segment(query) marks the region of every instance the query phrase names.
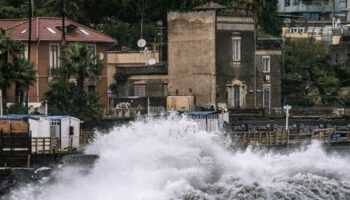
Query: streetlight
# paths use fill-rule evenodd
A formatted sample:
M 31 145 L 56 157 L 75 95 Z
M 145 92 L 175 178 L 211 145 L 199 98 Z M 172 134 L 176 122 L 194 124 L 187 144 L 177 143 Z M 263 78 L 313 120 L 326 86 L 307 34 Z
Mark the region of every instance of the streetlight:
M 286 127 L 285 128 L 288 133 L 289 127 L 289 111 L 292 107 L 288 105 L 285 106 L 283 106 L 284 111 L 285 109 L 286 115 Z

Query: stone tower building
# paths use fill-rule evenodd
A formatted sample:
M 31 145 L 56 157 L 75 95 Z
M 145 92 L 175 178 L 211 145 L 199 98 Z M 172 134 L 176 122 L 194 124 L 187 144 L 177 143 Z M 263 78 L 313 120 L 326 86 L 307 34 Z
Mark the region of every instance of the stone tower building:
M 208 11 L 182 13 L 176 12 L 172 12 L 168 14 L 168 74 L 169 78 L 168 83 L 168 92 L 170 96 L 196 96 L 196 105 L 216 104 L 216 28 L 216 10 L 210 10 Z
M 247 109 L 279 107 L 281 103 L 278 99 L 280 99 L 281 78 L 280 61 L 282 57 L 281 50 L 277 52 L 273 51 L 273 54 L 276 58 L 271 59 L 268 54 L 272 51 L 259 51 L 258 56 L 257 53 L 255 26 L 255 21 L 252 13 L 245 10 L 230 8 L 230 9 L 215 3 L 209 3 L 202 6 L 196 7 L 193 11 L 185 12 L 168 12 L 168 94 L 173 100 L 177 97 L 192 97 L 193 103 L 196 107 L 202 107 L 215 106 L 224 104 L 231 108 Z M 273 63 L 273 70 L 278 70 L 271 73 L 275 77 L 270 77 L 270 66 Z M 261 70 L 263 66 L 257 67 L 259 63 L 266 66 L 264 71 Z M 271 95 L 275 96 L 277 101 L 271 101 Z M 276 87 L 272 87 L 273 84 L 271 80 L 276 80 Z

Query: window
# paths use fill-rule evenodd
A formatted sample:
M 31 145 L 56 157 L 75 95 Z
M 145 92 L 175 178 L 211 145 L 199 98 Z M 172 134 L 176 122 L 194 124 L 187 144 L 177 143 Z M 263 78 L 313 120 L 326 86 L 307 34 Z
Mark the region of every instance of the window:
M 241 81 L 235 78 L 231 83 L 227 84 L 227 94 L 228 100 L 227 102 L 229 107 L 240 108 L 244 108 L 246 104 L 246 92 L 247 88 L 245 84 Z
M 55 34 L 57 33 L 55 32 L 57 31 L 53 30 L 53 28 L 47 27 L 46 28 L 50 33 Z
M 232 37 L 232 61 L 235 62 L 239 62 L 241 58 L 241 37 Z
M 145 93 L 145 85 L 134 85 L 134 96 L 144 97 L 146 96 Z
M 53 138 L 59 137 L 61 122 L 60 120 L 52 120 L 50 123 L 50 137 Z
M 28 45 L 27 44 L 23 46 L 23 52 L 21 56 L 23 59 L 28 60 Z
M 294 6 L 299 5 L 299 0 L 294 0 L 293 3 Z
M 83 29 L 79 29 L 80 31 L 81 32 L 85 35 L 87 36 L 90 35 L 87 31 Z
M 313 21 L 319 21 L 320 17 L 318 13 L 312 13 L 310 17 L 310 20 Z
M 267 85 L 263 86 L 263 107 L 266 108 L 271 108 L 271 85 Z
M 289 7 L 290 5 L 290 0 L 285 0 L 285 7 Z
M 50 47 L 50 69 L 57 69 L 59 66 L 59 49 L 57 44 L 51 44 Z
M 169 85 L 165 84 L 163 86 L 164 91 L 163 89 L 164 93 L 164 96 L 168 96 L 168 86 Z
M 94 83 L 89 83 L 88 87 L 87 90 L 88 88 L 88 93 L 95 93 L 96 91 L 96 84 Z
M 339 0 L 339 7 L 344 9 L 345 8 L 346 10 L 347 6 L 347 0 Z
M 270 61 L 271 63 L 270 58 L 270 56 L 263 56 L 262 58 L 263 68 L 264 69 L 262 69 L 264 73 L 269 73 L 270 71 Z
M 88 44 L 87 46 L 88 48 L 92 53 L 91 59 L 95 59 L 96 60 L 94 60 L 96 64 L 97 60 L 95 58 L 96 54 L 96 45 L 94 44 Z

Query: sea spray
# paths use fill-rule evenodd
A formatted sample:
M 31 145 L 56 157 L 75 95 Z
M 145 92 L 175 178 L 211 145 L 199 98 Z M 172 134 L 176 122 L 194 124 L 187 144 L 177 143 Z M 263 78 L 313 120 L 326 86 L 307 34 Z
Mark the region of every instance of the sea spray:
M 285 154 L 258 151 L 250 148 L 234 152 L 227 150 L 220 134 L 199 131 L 197 123 L 186 118 L 172 116 L 162 119 L 141 119 L 124 126 L 116 128 L 108 134 L 100 135 L 97 139 L 85 152 L 99 155 L 98 161 L 88 174 L 82 173 L 76 166 L 63 168 L 56 171 L 54 175 L 54 183 L 26 185 L 13 191 L 7 199 L 38 200 L 150 200 L 183 199 L 187 200 L 206 199 L 210 200 L 245 199 L 350 199 L 350 161 L 348 157 L 334 154 L 330 155 L 325 153 L 320 144 L 314 143 L 303 150 L 299 150 Z

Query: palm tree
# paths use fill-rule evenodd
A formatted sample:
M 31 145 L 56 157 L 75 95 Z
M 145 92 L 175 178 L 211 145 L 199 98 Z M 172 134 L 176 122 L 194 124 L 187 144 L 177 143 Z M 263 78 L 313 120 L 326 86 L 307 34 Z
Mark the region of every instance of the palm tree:
M 14 70 L 10 61 L 11 59 L 14 60 L 19 58 L 20 54 L 23 50 L 23 45 L 18 41 L 13 40 L 10 36 L 5 30 L 0 28 L 0 87 L 2 91 L 2 103 L 3 103 L 2 107 L 5 108 L 7 103 L 7 91 L 8 89 L 14 81 L 13 76 Z
M 4 60 L 6 62 L 8 62 L 10 57 L 15 58 L 17 58 L 20 54 L 22 52 L 23 46 L 21 42 L 13 40 L 10 36 L 4 29 L 0 28 L 0 58 Z
M 65 81 L 69 81 L 70 78 L 76 78 L 77 86 L 80 90 L 84 90 L 84 83 L 86 79 L 92 80 L 96 80 L 101 73 L 102 68 L 102 64 L 95 54 L 94 50 L 86 46 L 79 43 L 75 43 L 67 48 L 65 52 L 65 56 L 62 60 L 62 66 L 60 70 L 61 76 Z
M 15 59 L 12 65 L 14 71 L 13 76 L 13 78 L 15 86 L 15 98 L 17 103 L 23 104 L 24 96 L 25 93 L 26 95 L 26 99 L 28 98 L 28 94 L 29 86 L 33 85 L 36 79 L 36 72 L 33 67 L 33 65 L 26 60 L 22 58 L 17 58 L 19 59 Z
M 99 118 L 101 115 L 101 106 L 98 102 L 98 97 L 95 93 L 87 94 L 84 89 L 86 80 L 96 80 L 100 74 L 103 66 L 95 54 L 94 50 L 85 45 L 79 43 L 75 43 L 65 49 L 65 56 L 61 58 L 62 64 L 59 70 L 60 75 L 59 78 L 51 82 L 48 90 L 45 94 L 45 99 L 49 106 L 49 112 L 52 114 L 67 114 L 87 120 L 91 118 Z M 77 84 L 75 84 L 69 81 L 74 78 Z

